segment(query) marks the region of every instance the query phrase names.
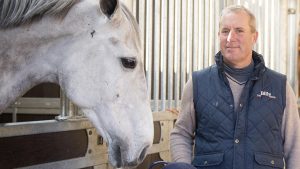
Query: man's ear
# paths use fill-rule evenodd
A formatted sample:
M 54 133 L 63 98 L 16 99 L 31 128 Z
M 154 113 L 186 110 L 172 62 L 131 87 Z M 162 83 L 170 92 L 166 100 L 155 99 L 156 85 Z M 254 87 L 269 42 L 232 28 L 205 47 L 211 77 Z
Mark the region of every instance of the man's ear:
M 258 32 L 257 31 L 253 34 L 255 34 L 253 39 L 253 43 L 257 43 L 256 42 L 258 38 Z

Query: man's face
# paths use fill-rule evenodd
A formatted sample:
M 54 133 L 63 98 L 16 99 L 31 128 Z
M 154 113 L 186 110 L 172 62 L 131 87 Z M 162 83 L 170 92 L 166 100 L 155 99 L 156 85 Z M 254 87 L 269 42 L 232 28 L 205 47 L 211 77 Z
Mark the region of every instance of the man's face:
M 252 57 L 252 48 L 256 41 L 258 36 L 257 32 L 251 32 L 251 28 L 249 22 L 250 18 L 245 11 L 235 12 L 230 12 L 224 15 L 221 22 L 219 34 L 221 52 L 224 57 L 224 62 L 231 66 L 235 68 L 243 68 L 247 66 L 251 63 Z

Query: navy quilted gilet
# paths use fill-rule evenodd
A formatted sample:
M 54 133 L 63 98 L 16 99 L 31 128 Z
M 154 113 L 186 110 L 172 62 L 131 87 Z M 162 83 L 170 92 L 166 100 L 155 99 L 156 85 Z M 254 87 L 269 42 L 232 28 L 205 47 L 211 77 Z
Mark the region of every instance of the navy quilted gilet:
M 194 158 L 192 164 L 199 169 L 280 169 L 284 167 L 283 156 L 283 141 L 281 133 L 282 122 L 282 118 L 285 106 L 286 88 L 286 77 L 265 67 L 262 56 L 253 51 L 253 58 L 255 66 L 253 74 L 251 75 L 242 92 L 238 107 L 236 113 L 234 110 L 234 102 L 229 83 L 224 73 L 223 69 L 222 56 L 219 52 L 216 56 L 216 62 L 217 64 L 203 70 L 199 71 L 193 73 L 193 83 L 194 103 L 196 114 L 196 122 Z

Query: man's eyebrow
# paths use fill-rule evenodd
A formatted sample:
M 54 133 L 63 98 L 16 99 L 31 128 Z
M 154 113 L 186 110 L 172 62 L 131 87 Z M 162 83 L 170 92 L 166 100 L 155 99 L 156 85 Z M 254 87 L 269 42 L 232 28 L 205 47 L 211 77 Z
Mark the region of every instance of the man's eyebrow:
M 220 28 L 223 29 L 229 29 L 231 28 L 225 27 Z
M 247 28 L 241 27 L 236 27 L 232 29 L 238 29 L 245 30 Z M 232 28 L 226 27 L 222 27 L 221 30 L 231 29 Z

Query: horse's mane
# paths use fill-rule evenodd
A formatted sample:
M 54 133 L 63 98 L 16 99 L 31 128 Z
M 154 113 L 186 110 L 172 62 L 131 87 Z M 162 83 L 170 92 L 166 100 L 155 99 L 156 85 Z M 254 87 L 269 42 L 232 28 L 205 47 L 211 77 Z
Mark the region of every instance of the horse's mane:
M 70 8 L 77 0 L 0 0 L 0 28 L 4 28 L 18 25 L 30 20 L 37 16 L 42 16 L 48 14 L 57 14 Z
M 121 9 L 124 14 L 125 14 L 126 18 L 131 24 L 132 26 L 133 24 L 133 29 L 135 32 L 137 36 L 138 34 L 138 38 L 139 40 L 141 39 L 139 35 L 140 35 L 139 24 L 138 26 L 137 22 L 133 22 L 136 20 L 134 16 L 133 16 L 129 10 L 125 5 L 121 3 Z

